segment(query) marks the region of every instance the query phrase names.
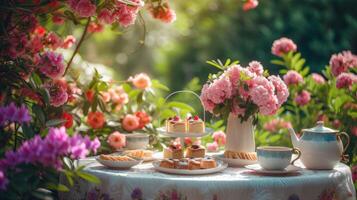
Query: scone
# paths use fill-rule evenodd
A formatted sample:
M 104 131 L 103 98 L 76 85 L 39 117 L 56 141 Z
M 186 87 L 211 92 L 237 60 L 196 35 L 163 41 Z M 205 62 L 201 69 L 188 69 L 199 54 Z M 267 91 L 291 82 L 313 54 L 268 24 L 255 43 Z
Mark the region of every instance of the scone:
M 216 166 L 216 161 L 214 159 L 207 157 L 209 158 L 205 158 L 201 160 L 201 163 L 200 168 L 204 169 L 215 168 Z
M 183 133 L 187 132 L 187 126 L 186 122 L 182 120 L 177 116 L 173 117 L 175 118 L 169 118 L 166 123 L 166 126 L 167 132 L 178 132 Z
M 205 148 L 201 147 L 203 146 L 195 145 L 191 145 L 193 146 L 188 147 L 186 151 L 186 157 L 189 158 L 197 158 L 204 157 L 205 155 Z
M 183 151 L 180 145 L 169 145 L 168 147 L 164 148 L 163 155 L 164 153 L 164 158 L 173 159 L 179 159 L 183 158 Z
M 188 132 L 191 133 L 204 133 L 205 131 L 205 122 L 201 120 L 198 116 L 193 116 L 195 117 L 189 117 L 187 120 Z
M 188 161 L 188 167 L 190 170 L 194 170 L 202 168 L 201 167 L 201 162 L 197 160 L 193 159 L 192 159 Z
M 160 162 L 160 167 L 169 168 L 175 168 L 175 164 L 173 160 L 169 159 L 165 159 Z

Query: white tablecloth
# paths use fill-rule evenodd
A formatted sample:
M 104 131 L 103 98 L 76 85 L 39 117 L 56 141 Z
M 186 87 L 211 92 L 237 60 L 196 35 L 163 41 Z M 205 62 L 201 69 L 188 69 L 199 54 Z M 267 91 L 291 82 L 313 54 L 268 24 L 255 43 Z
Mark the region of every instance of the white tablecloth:
M 95 162 L 88 165 L 85 169 L 85 171 L 97 176 L 101 179 L 101 184 L 96 185 L 81 181 L 68 193 L 61 194 L 59 198 L 68 200 L 73 199 L 116 199 L 120 200 L 141 199 L 149 200 L 152 199 L 170 199 L 174 200 L 179 199 L 198 200 L 202 199 L 213 200 L 277 200 L 328 200 L 332 199 L 347 200 L 356 200 L 356 194 L 353 185 L 351 172 L 349 167 L 341 163 L 332 170 L 319 171 L 303 170 L 297 174 L 286 176 L 264 176 L 256 174 L 249 170 L 244 168 L 228 168 L 222 172 L 209 175 L 201 175 L 191 176 L 166 174 L 155 171 L 150 162 L 136 166 L 129 170 L 114 170 L 106 168 Z

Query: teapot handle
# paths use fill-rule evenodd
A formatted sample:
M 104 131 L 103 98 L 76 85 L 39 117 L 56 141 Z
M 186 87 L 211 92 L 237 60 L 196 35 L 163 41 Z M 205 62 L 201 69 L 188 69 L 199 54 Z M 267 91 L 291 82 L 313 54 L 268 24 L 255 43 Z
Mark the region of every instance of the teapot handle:
M 341 132 L 337 135 L 340 140 L 341 140 L 341 136 L 344 136 L 345 137 L 347 142 L 346 145 L 344 145 L 342 154 L 344 154 L 346 151 L 350 143 L 350 139 L 349 135 L 345 132 Z

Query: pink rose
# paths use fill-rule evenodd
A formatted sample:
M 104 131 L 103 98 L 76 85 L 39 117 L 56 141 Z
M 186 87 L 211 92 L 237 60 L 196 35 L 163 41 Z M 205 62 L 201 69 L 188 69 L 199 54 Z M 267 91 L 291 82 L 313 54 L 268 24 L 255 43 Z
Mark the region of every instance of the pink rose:
M 340 89 L 343 88 L 350 88 L 353 84 L 357 83 L 357 76 L 351 73 L 346 73 L 344 72 L 339 75 L 338 76 L 336 80 L 336 87 Z
M 120 149 L 124 147 L 125 147 L 126 143 L 126 137 L 125 135 L 120 133 L 117 131 L 113 132 L 113 133 L 109 135 L 107 142 L 108 142 L 110 146 L 116 149 Z
M 284 37 L 274 41 L 272 47 L 271 52 L 272 50 L 272 54 L 277 56 L 281 56 L 287 53 L 292 52 L 296 52 L 297 48 L 296 44 L 290 39 Z
M 127 131 L 133 131 L 137 129 L 138 129 L 138 128 L 140 124 L 140 119 L 134 115 L 130 114 L 129 114 L 125 116 L 122 122 L 122 124 L 123 128 Z
M 357 56 L 353 54 L 349 51 L 343 51 L 343 52 L 336 54 L 334 54 L 331 56 L 329 64 L 330 64 L 332 74 L 335 76 L 337 76 L 342 73 L 347 71 L 350 67 L 351 68 L 357 67 Z
M 218 144 L 215 142 L 211 143 L 207 143 L 207 150 L 211 152 L 215 152 L 218 151 Z
M 226 134 L 222 131 L 218 131 L 214 132 L 212 136 L 215 142 L 218 146 L 222 146 L 225 145 L 226 141 Z
M 319 74 L 315 73 L 312 73 L 311 78 L 312 76 L 312 78 L 316 84 L 324 84 L 325 82 L 325 81 L 324 77 Z
M 309 103 L 309 102 L 311 98 L 311 96 L 309 92 L 305 90 L 302 91 L 295 97 L 295 101 L 298 105 L 303 106 Z
M 145 89 L 151 87 L 152 84 L 151 81 L 150 77 L 146 74 L 145 73 L 142 73 L 135 75 L 134 78 L 130 77 L 129 80 L 130 81 L 134 84 L 133 85 L 139 89 Z
M 253 9 L 257 7 L 259 3 L 258 0 L 246 0 L 246 1 L 243 5 L 243 10 L 246 11 Z
M 303 82 L 303 77 L 297 72 L 293 70 L 289 70 L 283 77 L 284 81 L 288 86 L 293 85 L 298 85 L 298 84 Z

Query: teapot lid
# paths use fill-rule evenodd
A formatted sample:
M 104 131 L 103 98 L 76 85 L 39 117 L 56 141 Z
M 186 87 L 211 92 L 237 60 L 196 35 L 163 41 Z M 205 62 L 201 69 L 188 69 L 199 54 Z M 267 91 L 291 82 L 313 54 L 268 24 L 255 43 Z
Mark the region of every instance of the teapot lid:
M 336 130 L 335 130 L 324 126 L 324 122 L 322 121 L 318 121 L 316 124 L 316 126 L 312 128 L 307 129 L 303 129 L 303 131 L 318 133 L 336 133 L 340 131 Z

